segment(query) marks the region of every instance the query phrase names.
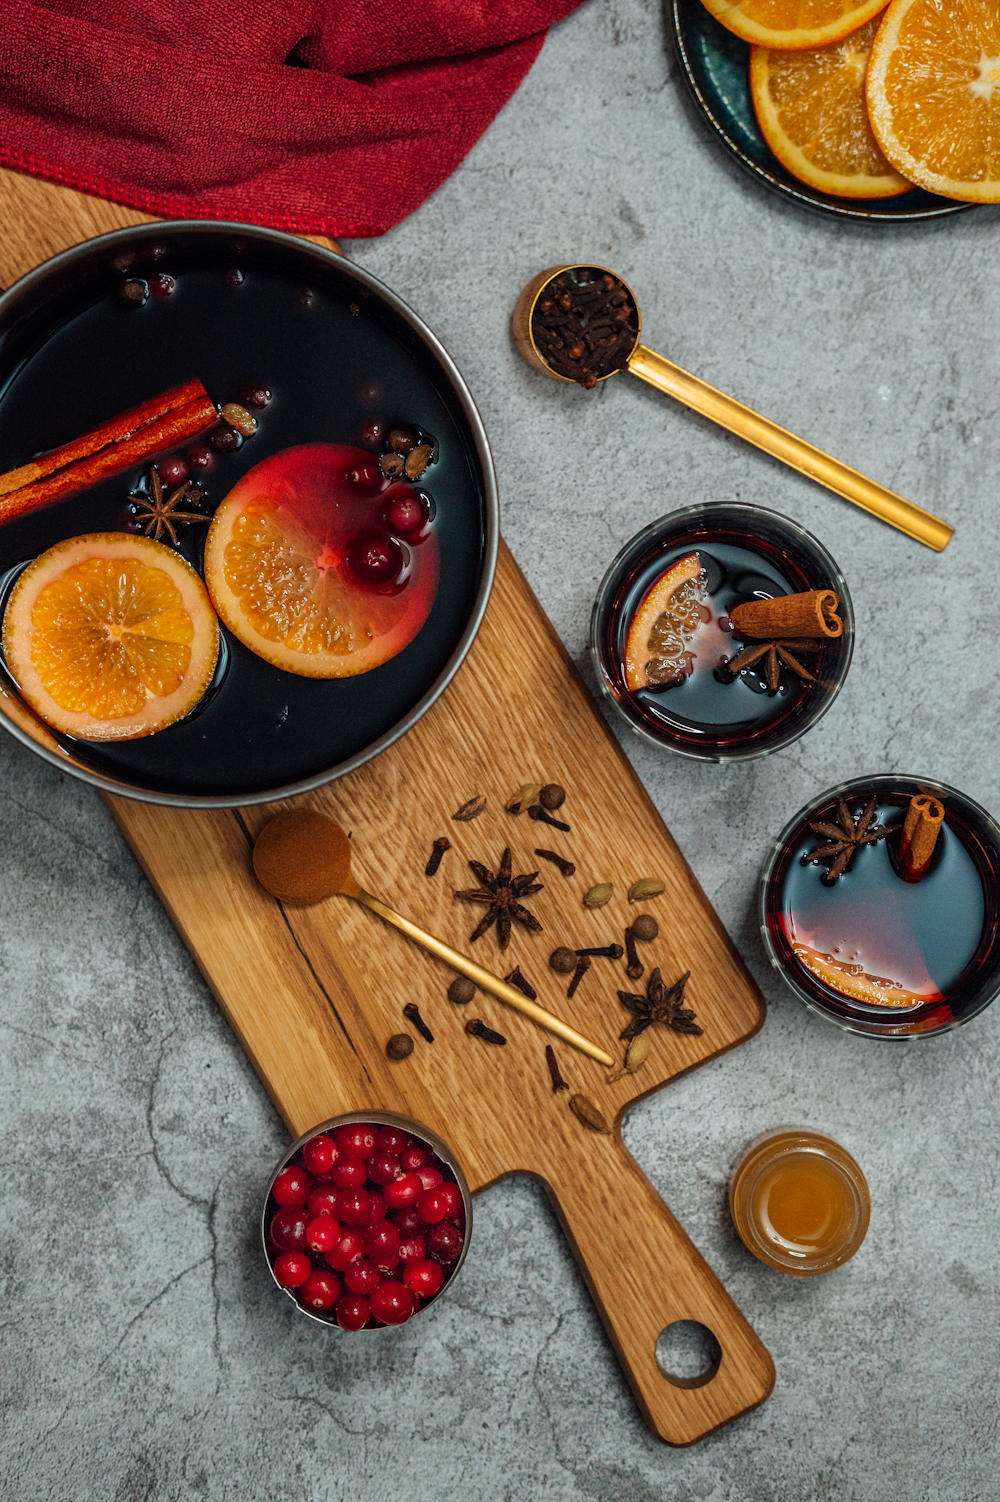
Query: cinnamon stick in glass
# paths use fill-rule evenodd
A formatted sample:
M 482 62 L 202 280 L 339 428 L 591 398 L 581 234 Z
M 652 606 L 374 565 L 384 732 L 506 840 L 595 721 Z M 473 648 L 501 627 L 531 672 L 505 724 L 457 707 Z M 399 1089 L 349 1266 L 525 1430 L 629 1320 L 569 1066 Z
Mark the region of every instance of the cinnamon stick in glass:
M 836 613 L 840 599 L 832 589 L 808 591 L 767 600 L 757 600 L 740 604 L 729 613 L 736 636 L 770 640 L 790 637 L 831 638 L 840 637 L 844 624 Z
M 928 794 L 918 794 L 911 799 L 905 817 L 900 846 L 900 858 L 904 879 L 915 883 L 920 881 L 929 868 L 944 817 L 944 806 L 938 799 Z

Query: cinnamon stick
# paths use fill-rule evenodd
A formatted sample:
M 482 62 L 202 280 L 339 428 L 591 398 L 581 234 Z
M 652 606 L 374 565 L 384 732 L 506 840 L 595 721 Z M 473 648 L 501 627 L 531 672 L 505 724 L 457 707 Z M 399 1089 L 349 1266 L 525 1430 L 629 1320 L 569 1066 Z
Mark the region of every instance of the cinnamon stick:
M 219 420 L 214 404 L 206 393 L 160 414 L 134 431 L 128 430 L 121 436 L 36 480 L 0 496 L 0 524 L 50 504 L 75 491 L 94 485 L 107 478 L 142 463 L 153 456 L 195 436 Z
M 738 605 L 729 613 L 735 635 L 741 638 L 773 639 L 785 637 L 832 638 L 840 636 L 844 625 L 836 613 L 840 601 L 835 592 L 828 589 L 808 591 L 767 600 L 756 600 Z
M 905 817 L 900 846 L 900 857 L 904 879 L 910 882 L 919 882 L 928 870 L 944 818 L 944 808 L 941 802 L 930 794 L 920 794 L 911 798 Z

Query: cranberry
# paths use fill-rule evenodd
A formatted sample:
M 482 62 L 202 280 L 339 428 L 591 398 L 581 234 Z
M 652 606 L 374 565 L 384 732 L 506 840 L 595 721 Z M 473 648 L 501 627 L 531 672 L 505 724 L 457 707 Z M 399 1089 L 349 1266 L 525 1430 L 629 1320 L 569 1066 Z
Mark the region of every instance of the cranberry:
M 341 1299 L 336 1308 L 336 1319 L 341 1328 L 348 1331 L 356 1331 L 362 1329 L 367 1323 L 370 1316 L 369 1301 L 360 1295 L 347 1295 Z
M 220 453 L 229 453 L 237 451 L 242 445 L 243 441 L 242 435 L 227 423 L 223 423 L 210 434 L 210 442 L 215 450 Z
M 346 477 L 349 483 L 362 490 L 374 493 L 381 488 L 383 477 L 378 464 L 368 458 L 359 461 L 347 471 Z
M 415 1205 L 423 1191 L 423 1187 L 415 1174 L 405 1174 L 384 1187 L 385 1200 L 390 1209 L 404 1209 Z
M 271 1193 L 276 1202 L 283 1207 L 305 1207 L 312 1188 L 312 1177 L 305 1171 L 296 1165 L 288 1165 L 279 1172 L 272 1186 Z
M 428 1165 L 416 1170 L 416 1175 L 420 1180 L 425 1191 L 435 1188 L 443 1183 L 443 1176 L 439 1170 Z
M 308 1141 L 301 1150 L 304 1165 L 308 1171 L 317 1176 L 328 1174 L 340 1155 L 332 1139 L 324 1134 L 320 1134 Z
M 243 271 L 238 268 L 230 268 L 225 275 L 225 279 L 228 286 L 232 288 L 237 288 L 243 284 L 245 277 Z
M 367 1168 L 362 1160 L 355 1158 L 342 1158 L 335 1163 L 329 1174 L 329 1180 L 341 1190 L 362 1188 L 367 1180 Z
M 168 246 L 162 242 L 154 242 L 153 244 L 145 248 L 143 257 L 148 263 L 155 264 L 164 259 L 168 254 Z
M 369 1191 L 371 1204 L 366 1224 L 370 1226 L 386 1219 L 387 1207 L 383 1195 L 377 1191 Z
M 158 473 L 162 483 L 171 489 L 181 485 L 188 479 L 188 468 L 183 456 L 172 456 L 160 461 L 157 466 Z
M 369 1260 L 365 1258 L 361 1258 L 346 1269 L 344 1280 L 348 1288 L 352 1293 L 366 1296 L 372 1294 L 382 1281 L 382 1275 L 378 1268 Z
M 394 497 L 386 506 L 385 517 L 386 524 L 391 532 L 405 536 L 418 532 L 423 528 L 428 519 L 428 511 L 425 503 L 418 493 L 411 493 L 407 495 Z
M 403 1277 L 404 1285 L 423 1299 L 433 1298 L 442 1289 L 445 1279 L 445 1275 L 440 1265 L 435 1261 L 425 1260 L 405 1267 Z
M 188 450 L 186 457 L 189 469 L 199 472 L 205 472 L 212 468 L 215 462 L 212 450 L 205 445 L 197 445 Z
M 244 405 L 256 410 L 262 410 L 268 406 L 272 399 L 272 391 L 262 384 L 252 384 L 245 387 L 241 393 Z
M 381 444 L 385 430 L 385 425 L 380 420 L 370 420 L 361 427 L 361 441 L 372 446 Z
M 389 1221 L 382 1221 L 364 1231 L 365 1248 L 368 1255 L 377 1260 L 381 1255 L 396 1254 L 400 1241 L 400 1234 L 397 1227 Z
M 340 1225 L 334 1217 L 324 1214 L 314 1219 L 307 1225 L 306 1240 L 310 1249 L 316 1252 L 325 1254 L 336 1246 L 342 1234 Z
M 326 1262 L 337 1271 L 342 1271 L 364 1254 L 364 1244 L 361 1234 L 355 1230 L 348 1230 L 343 1232 L 335 1247 L 325 1254 Z
M 363 1189 L 348 1189 L 340 1192 L 337 1197 L 335 1213 L 338 1220 L 348 1225 L 355 1226 L 364 1225 L 368 1219 L 371 1203 L 370 1193 Z
M 376 1135 L 376 1147 L 379 1152 L 399 1155 L 411 1146 L 411 1139 L 406 1133 L 397 1128 L 389 1126 L 383 1126 Z
M 381 584 L 394 582 L 402 571 L 404 560 L 401 548 L 393 539 L 371 536 L 358 540 L 350 549 L 349 562 L 356 575 L 365 582 Z
M 431 1188 L 423 1193 L 418 1202 L 418 1208 L 422 1218 L 426 1224 L 431 1225 L 443 1222 L 449 1213 L 449 1204 L 448 1197 L 438 1188 Z
M 394 1222 L 402 1237 L 410 1237 L 423 1233 L 424 1223 L 416 1206 L 400 1210 L 394 1217 Z
M 310 1195 L 308 1203 L 308 1209 L 311 1219 L 320 1216 L 335 1217 L 336 1211 L 336 1199 L 339 1191 L 330 1185 L 319 1185 Z
M 170 296 L 175 289 L 176 283 L 173 277 L 165 273 L 159 273 L 149 278 L 150 290 L 155 298 L 164 299 Z
M 457 1184 L 445 1182 L 440 1187 L 439 1192 L 447 1197 L 448 1203 L 447 1219 L 464 1219 L 464 1204 L 461 1191 Z
M 273 1265 L 274 1276 L 282 1288 L 296 1288 L 305 1282 L 312 1269 L 309 1257 L 304 1253 L 289 1251 L 278 1256 Z
M 411 1147 L 401 1154 L 401 1165 L 405 1172 L 412 1172 L 424 1166 L 427 1162 L 427 1152 L 421 1147 Z
M 300 1208 L 291 1207 L 280 1210 L 273 1218 L 270 1224 L 270 1235 L 274 1244 L 279 1250 L 304 1252 L 307 1244 L 306 1240 L 307 1218 Z
M 403 1283 L 393 1280 L 389 1280 L 382 1283 L 371 1297 L 370 1306 L 372 1315 L 383 1323 L 389 1325 L 397 1325 L 405 1322 L 415 1313 L 413 1296 Z
M 454 1222 L 445 1220 L 429 1226 L 426 1232 L 426 1239 L 428 1254 L 432 1259 L 445 1264 L 455 1261 L 461 1252 L 464 1240 L 463 1233 Z
M 402 1172 L 399 1158 L 391 1154 L 375 1152 L 368 1158 L 367 1169 L 369 1178 L 379 1184 L 388 1184 L 401 1176 Z
M 329 1310 L 341 1299 L 341 1282 L 330 1272 L 324 1269 L 315 1269 L 307 1277 L 298 1294 L 299 1302 L 312 1309 L 319 1311 Z
M 399 1258 L 405 1265 L 413 1264 L 424 1260 L 427 1256 L 425 1239 L 421 1236 L 415 1235 L 400 1241 L 398 1249 Z
M 342 1125 L 336 1132 L 335 1137 L 336 1144 L 343 1157 L 351 1159 L 365 1159 L 375 1145 L 375 1130 L 371 1125 L 364 1123 Z
M 427 1153 L 427 1162 L 429 1166 L 436 1168 L 443 1172 L 447 1171 L 450 1172 L 448 1166 L 433 1150 L 428 1148 Z

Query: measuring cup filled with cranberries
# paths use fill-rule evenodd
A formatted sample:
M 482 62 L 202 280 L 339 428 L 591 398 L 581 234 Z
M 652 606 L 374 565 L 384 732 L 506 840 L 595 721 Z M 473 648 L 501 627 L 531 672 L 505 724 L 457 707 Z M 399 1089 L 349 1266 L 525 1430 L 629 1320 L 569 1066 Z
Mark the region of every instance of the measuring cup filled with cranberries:
M 302 1312 L 319 1321 L 351 1332 L 402 1325 L 418 1314 L 451 1284 L 464 1261 L 472 1222 L 471 1196 L 466 1178 L 450 1149 L 427 1128 L 387 1112 L 345 1114 L 314 1128 L 295 1143 L 281 1160 L 270 1182 L 262 1216 L 262 1241 L 274 1280 Z

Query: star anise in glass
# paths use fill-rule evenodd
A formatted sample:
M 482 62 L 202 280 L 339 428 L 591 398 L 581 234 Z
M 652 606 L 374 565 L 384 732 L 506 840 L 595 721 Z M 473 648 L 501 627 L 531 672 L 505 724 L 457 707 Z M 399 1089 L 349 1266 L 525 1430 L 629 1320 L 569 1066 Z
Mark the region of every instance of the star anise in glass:
M 771 693 L 776 693 L 780 685 L 781 664 L 785 666 L 807 683 L 816 682 L 815 676 L 798 659 L 794 653 L 819 652 L 824 644 L 821 640 L 806 638 L 783 638 L 769 641 L 748 643 L 736 656 L 724 664 L 724 671 L 730 681 L 734 681 L 736 676 L 745 668 L 749 668 L 766 656 L 766 661 L 763 665 L 765 680 Z
M 885 837 L 889 830 L 872 822 L 876 807 L 876 797 L 873 795 L 859 817 L 853 817 L 843 798 L 838 801 L 838 824 L 821 821 L 811 823 L 809 828 L 828 839 L 828 843 L 801 858 L 802 865 L 834 857 L 832 863 L 822 879 L 825 885 L 832 885 L 848 868 L 855 853 L 862 845 L 875 842 Z
M 471 860 L 468 865 L 482 885 L 476 889 L 454 892 L 455 899 L 486 905 L 488 910 L 470 937 L 470 942 L 476 941 L 496 923 L 501 951 L 506 950 L 510 941 L 512 920 L 516 920 L 531 931 L 542 932 L 542 926 L 537 918 L 520 903 L 519 899 L 541 891 L 543 885 L 535 882 L 538 871 L 512 877 L 512 861 L 510 848 L 506 847 L 503 852 L 498 871 L 495 877 L 483 864 Z
M 695 1012 L 682 1006 L 684 991 L 691 972 L 686 972 L 668 989 L 663 982 L 660 970 L 656 967 L 649 976 L 646 997 L 622 991 L 617 992 L 623 1007 L 634 1015 L 620 1035 L 620 1039 L 631 1039 L 644 1031 L 654 1023 L 661 1023 L 678 1032 L 693 1035 L 701 1035 L 703 1030 L 695 1021 Z
M 157 467 L 150 468 L 149 489 L 130 492 L 129 498 L 134 504 L 137 520 L 145 535 L 158 541 L 165 533 L 174 546 L 177 542 L 177 526 L 206 523 L 211 519 L 201 513 L 177 509 L 184 499 L 195 505 L 203 498 L 203 491 L 189 479 L 165 497 Z

